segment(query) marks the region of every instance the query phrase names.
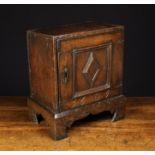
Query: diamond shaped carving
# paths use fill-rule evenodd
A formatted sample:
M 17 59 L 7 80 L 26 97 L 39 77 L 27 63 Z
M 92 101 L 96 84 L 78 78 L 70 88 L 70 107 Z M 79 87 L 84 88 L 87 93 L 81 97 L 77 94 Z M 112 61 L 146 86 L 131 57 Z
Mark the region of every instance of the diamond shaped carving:
M 90 52 L 90 54 L 86 63 L 82 71 L 83 74 L 85 78 L 89 85 L 89 87 L 93 87 L 98 74 L 99 74 L 100 68 L 99 64 L 93 52 Z

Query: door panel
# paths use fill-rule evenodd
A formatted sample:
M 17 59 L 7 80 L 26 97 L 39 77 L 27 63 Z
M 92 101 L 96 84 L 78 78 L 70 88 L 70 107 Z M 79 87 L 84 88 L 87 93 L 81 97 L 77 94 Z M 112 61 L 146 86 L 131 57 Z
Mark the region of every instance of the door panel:
M 73 98 L 75 98 L 93 93 L 104 90 L 108 88 L 110 88 L 110 68 L 112 45 L 111 43 L 104 43 L 104 44 L 92 47 L 83 48 L 79 49 L 74 49 L 73 52 Z
M 82 38 L 67 39 L 60 42 L 58 54 L 59 81 L 59 103 L 62 110 L 66 110 L 70 108 L 74 108 L 83 105 L 89 104 L 93 102 L 99 101 L 106 98 L 110 96 L 116 95 L 120 93 L 120 89 L 111 88 L 111 82 L 118 82 L 112 77 L 112 68 L 115 69 L 112 65 L 116 65 L 116 62 L 112 63 L 114 49 L 113 48 L 114 43 L 122 38 L 122 33 L 117 33 L 113 34 L 105 34 L 94 36 L 90 36 Z M 120 59 L 118 55 L 115 56 Z M 118 73 L 114 73 L 115 76 Z M 119 50 L 119 47 L 116 48 Z

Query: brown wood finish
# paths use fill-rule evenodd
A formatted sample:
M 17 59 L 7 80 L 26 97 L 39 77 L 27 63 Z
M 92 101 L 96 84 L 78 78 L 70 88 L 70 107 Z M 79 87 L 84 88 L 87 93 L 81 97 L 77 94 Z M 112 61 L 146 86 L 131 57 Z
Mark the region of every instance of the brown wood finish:
M 111 111 L 114 115 L 112 119 L 114 121 L 124 117 L 125 111 L 125 98 L 122 93 L 123 63 L 123 54 L 124 32 L 123 26 L 117 25 L 108 25 L 92 23 L 87 23 L 83 24 L 80 24 L 33 30 L 27 31 L 27 37 L 29 61 L 30 79 L 30 89 L 31 87 L 30 97 L 28 100 L 28 105 L 30 109 L 30 115 L 36 123 L 38 115 L 42 115 L 50 127 L 52 137 L 57 140 L 67 137 L 66 128 L 71 126 L 74 121 L 87 116 L 90 114 L 96 114 L 105 111 Z
M 34 124 L 30 119 L 28 115 L 27 97 L 0 97 L 0 150 L 155 150 L 155 98 L 151 97 L 141 97 L 127 98 L 126 107 L 126 115 L 125 119 L 111 123 L 111 116 L 103 113 L 99 115 L 95 115 L 92 117 L 87 118 L 83 120 L 80 120 L 74 123 L 72 128 L 68 130 L 69 137 L 64 139 L 60 141 L 55 141 L 51 139 L 49 135 L 49 131 L 50 127 L 43 121 L 38 125 Z

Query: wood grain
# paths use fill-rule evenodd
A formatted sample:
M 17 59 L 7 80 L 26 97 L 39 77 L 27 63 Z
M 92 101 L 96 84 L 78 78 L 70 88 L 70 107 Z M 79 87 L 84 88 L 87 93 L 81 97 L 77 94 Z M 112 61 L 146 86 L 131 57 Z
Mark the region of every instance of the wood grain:
M 27 102 L 26 97 L 0 97 L 0 150 L 155 150 L 155 98 L 151 97 L 149 98 L 145 97 L 127 98 L 127 102 L 126 115 L 125 119 L 111 123 L 111 115 L 106 114 L 102 113 L 95 116 L 91 116 L 85 119 L 77 121 L 68 131 L 69 137 L 65 139 L 58 141 L 52 140 L 48 133 L 49 128 L 43 121 L 41 124 L 37 125 L 30 121 L 28 114 Z

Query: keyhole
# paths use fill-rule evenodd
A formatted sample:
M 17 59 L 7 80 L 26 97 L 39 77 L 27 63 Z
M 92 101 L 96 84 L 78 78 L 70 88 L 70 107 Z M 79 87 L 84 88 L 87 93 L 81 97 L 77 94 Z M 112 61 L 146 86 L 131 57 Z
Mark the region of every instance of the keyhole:
M 64 68 L 64 83 L 67 84 L 68 80 L 68 69 L 66 68 Z

